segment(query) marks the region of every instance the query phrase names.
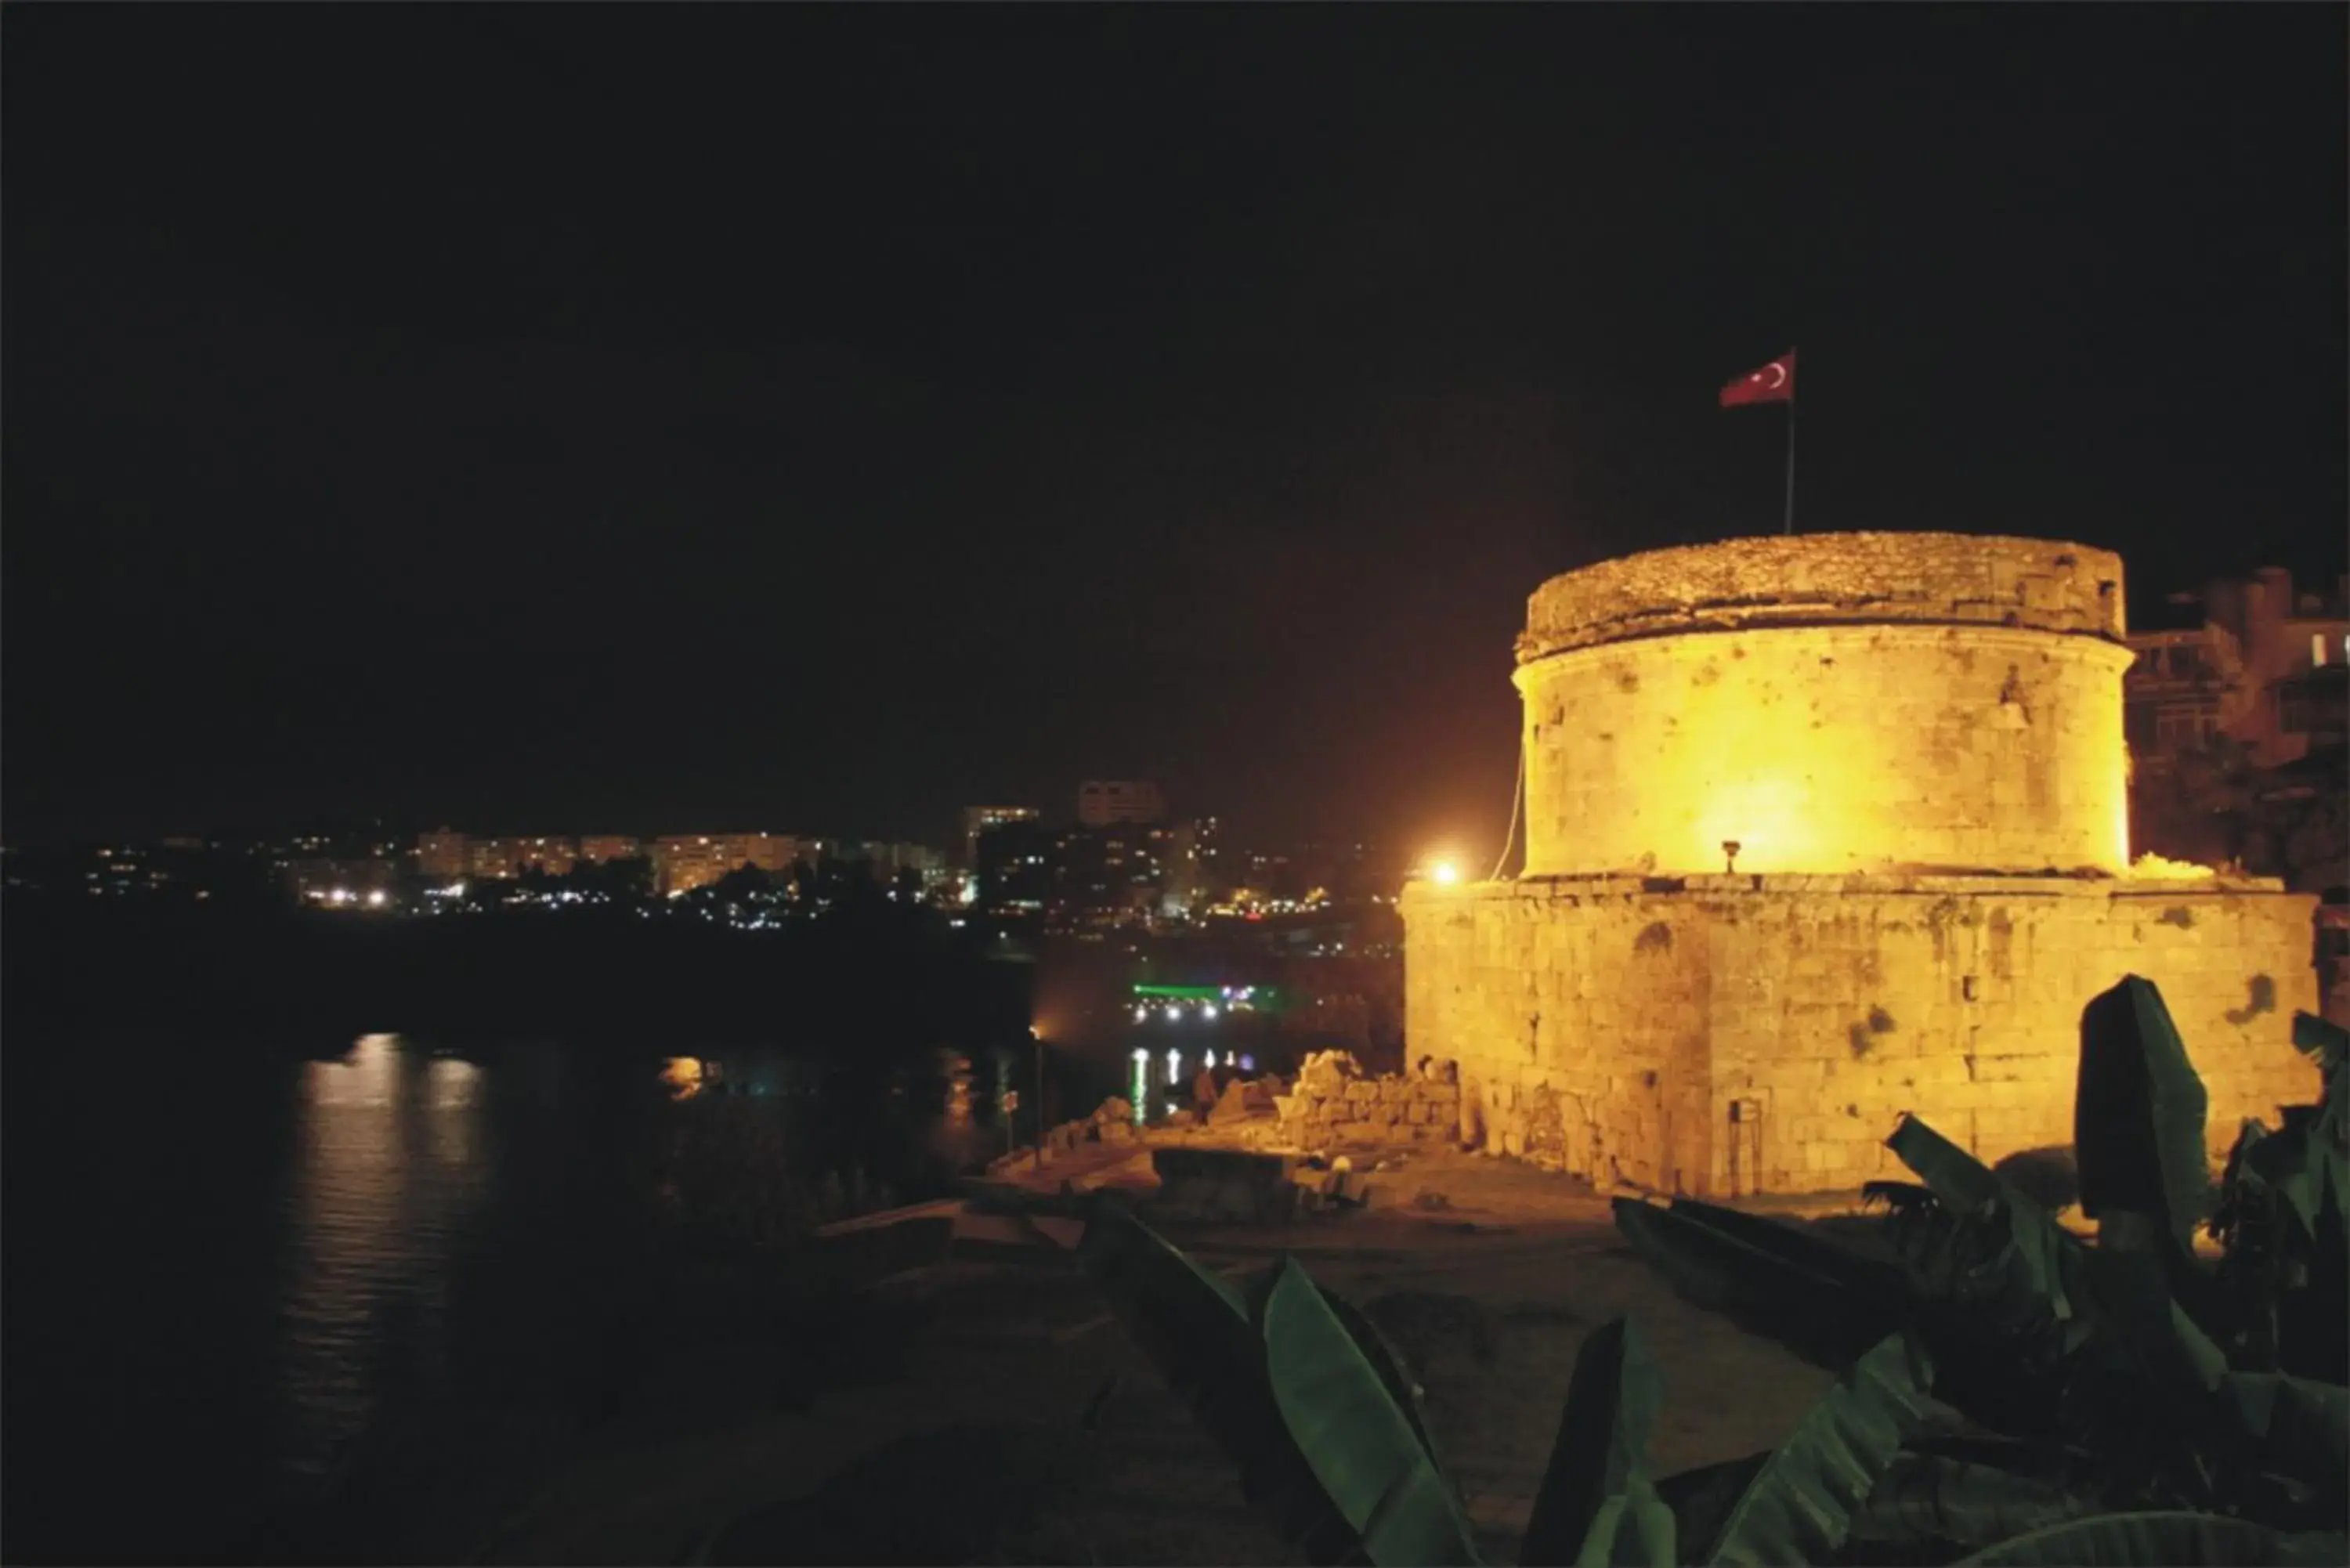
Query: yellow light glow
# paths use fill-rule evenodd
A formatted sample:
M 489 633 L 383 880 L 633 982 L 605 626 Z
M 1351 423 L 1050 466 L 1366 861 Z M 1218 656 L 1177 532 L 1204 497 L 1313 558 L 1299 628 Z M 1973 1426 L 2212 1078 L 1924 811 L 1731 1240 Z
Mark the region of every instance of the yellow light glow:
M 704 1069 L 701 1060 L 691 1057 L 673 1057 L 665 1061 L 660 1077 L 675 1100 L 690 1098 L 700 1093 L 703 1085 Z
M 1699 817 L 1695 841 L 1679 853 L 1673 870 L 1724 868 L 1729 863 L 1728 843 L 1737 843 L 1737 867 L 1749 872 L 1786 871 L 1833 862 L 1818 843 L 1813 826 L 1814 814 L 1825 810 L 1830 823 L 1835 815 L 1807 784 L 1779 777 L 1759 777 L 1722 785 L 1710 800 Z
M 2149 852 L 2139 857 L 2130 867 L 2130 875 L 2136 878 L 2175 880 L 2209 878 L 2217 876 L 2215 868 L 2201 864 L 2174 860 Z
M 1430 867 L 1430 877 L 1439 885 L 1449 886 L 1457 884 L 1461 879 L 1461 873 L 1457 863 L 1448 858 L 1435 860 Z

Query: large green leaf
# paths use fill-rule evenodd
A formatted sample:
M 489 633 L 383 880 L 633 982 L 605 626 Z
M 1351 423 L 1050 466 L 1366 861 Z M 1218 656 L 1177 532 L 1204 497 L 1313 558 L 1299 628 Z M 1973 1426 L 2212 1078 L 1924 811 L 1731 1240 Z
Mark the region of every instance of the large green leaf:
M 2170 1511 L 2099 1515 L 2047 1527 L 2015 1538 L 1960 1561 L 1976 1568 L 2146 1568 L 2149 1565 L 2207 1565 L 2210 1568 L 2256 1568 L 2338 1565 L 2346 1561 L 2345 1537 L 2337 1533 L 2287 1533 L 2214 1514 Z
M 1441 1471 L 1443 1462 L 1425 1421 L 1419 1387 L 1411 1376 L 1403 1354 L 1368 1315 L 1343 1296 L 1325 1287 L 1322 1292 L 1326 1304 L 1353 1339 L 1409 1423 L 1419 1443 Z M 1267 1275 L 1267 1290 L 1275 1275 Z M 1261 1306 L 1252 1309 L 1261 1315 Z
M 2221 1403 L 2235 1423 L 2245 1458 L 2262 1470 L 2310 1484 L 2337 1514 L 2350 1506 L 2350 1387 L 2278 1374 L 2228 1374 L 2220 1389 Z
M 1648 1564 L 1654 1568 L 1671 1568 L 1676 1560 L 1674 1514 L 1658 1496 L 1648 1475 L 1647 1439 L 1661 1398 L 1661 1380 L 1635 1324 L 1618 1317 L 1587 1337 L 1580 1348 L 1561 1423 L 1519 1554 L 1523 1564 Z
M 1333 1505 L 1359 1537 L 1367 1561 L 1392 1568 L 1423 1564 L 1472 1564 L 1479 1562 L 1468 1521 L 1410 1422 L 1326 1299 L 1294 1259 L 1284 1259 L 1265 1302 L 1261 1326 L 1274 1398 L 1291 1437 Z
M 1358 1534 L 1330 1500 L 1291 1435 L 1273 1390 L 1264 1340 L 1240 1291 L 1205 1271 L 1114 1201 L 1097 1202 L 1079 1249 L 1080 1260 L 1128 1331 L 1239 1470 L 1244 1494 L 1318 1563 L 1338 1563 L 1359 1552 Z
M 1720 1232 L 1794 1267 L 1832 1281 L 1840 1290 L 1857 1293 L 1887 1307 L 1897 1306 L 1907 1295 L 1900 1270 L 1891 1262 L 1862 1254 L 1797 1224 L 1690 1199 L 1673 1199 L 1668 1211 Z
M 1751 1332 L 1776 1340 L 1814 1365 L 1833 1368 L 1846 1365 L 1893 1328 L 1900 1318 L 1898 1304 L 1886 1302 L 1848 1270 L 1820 1268 L 1814 1238 L 1811 1246 L 1761 1246 L 1751 1233 L 1733 1233 L 1711 1206 L 1677 1201 L 1669 1210 L 1634 1199 L 1617 1199 L 1613 1206 L 1616 1225 L 1638 1253 L 1691 1303 L 1723 1314 Z
M 2295 1013 L 2292 1037 L 2296 1049 L 2310 1056 L 2329 1086 L 2350 1063 L 2350 1030 L 2317 1015 L 2301 1012 Z
M 1890 1334 L 1844 1371 L 1762 1467 L 1726 1518 L 1706 1560 L 1721 1564 L 1781 1565 L 1821 1562 L 1838 1551 L 1849 1532 L 1852 1521 L 1909 1434 L 1923 1420 L 1920 1355 L 1905 1334 Z
M 2173 1297 L 2168 1260 L 2174 1245 L 2161 1219 L 2110 1207 L 2101 1221 L 2097 1246 L 2087 1253 L 2087 1273 L 2095 1294 L 2099 1331 L 2095 1347 L 2110 1366 L 2189 1397 L 2217 1389 L 2229 1368 L 2224 1354 Z
M 2097 1504 L 2049 1478 L 2026 1470 L 1934 1454 L 1899 1453 L 1878 1480 L 1853 1521 L 1852 1537 L 1856 1543 L 1881 1542 L 1917 1546 L 1940 1542 L 1962 1549 L 1983 1547 L 2018 1534 L 2095 1511 Z
M 2190 1256 L 2192 1231 L 2210 1208 L 2204 1127 L 2209 1097 L 2155 984 L 2132 974 L 2090 1002 L 2082 1015 L 2074 1110 L 2074 1143 L 2083 1212 L 2093 1219 L 2114 1208 L 2158 1218 L 2182 1259 Z
M 1906 1116 L 1886 1143 L 1921 1180 L 1954 1220 L 1944 1257 L 1909 1260 L 1947 1268 L 1948 1278 L 1935 1280 L 2013 1331 L 2042 1321 L 2063 1324 L 2075 1315 L 2071 1282 L 2078 1274 L 2079 1244 L 2042 1207 L 1915 1116 Z
M 1715 1541 L 1731 1511 L 1772 1455 L 1765 1451 L 1662 1477 L 1654 1483 L 1659 1496 L 1674 1515 L 1676 1538 L 1694 1551 L 1697 1543 Z

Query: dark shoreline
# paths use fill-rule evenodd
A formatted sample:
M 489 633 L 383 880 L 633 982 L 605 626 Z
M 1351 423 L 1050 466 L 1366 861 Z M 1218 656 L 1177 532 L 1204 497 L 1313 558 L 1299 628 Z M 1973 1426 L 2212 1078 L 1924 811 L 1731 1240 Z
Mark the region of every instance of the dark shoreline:
M 1034 990 L 1031 966 L 992 961 L 977 947 L 910 919 L 821 921 L 754 933 L 619 911 L 380 919 L 258 909 L 85 909 L 62 898 L 12 895 L 0 909 L 0 990 L 8 1023 L 82 1030 L 156 1029 L 307 1045 L 371 1033 L 400 1033 L 451 1042 L 551 1035 L 588 1044 L 691 1037 L 774 1044 L 839 1033 L 884 1055 L 949 1047 L 970 1051 L 1025 1038 Z

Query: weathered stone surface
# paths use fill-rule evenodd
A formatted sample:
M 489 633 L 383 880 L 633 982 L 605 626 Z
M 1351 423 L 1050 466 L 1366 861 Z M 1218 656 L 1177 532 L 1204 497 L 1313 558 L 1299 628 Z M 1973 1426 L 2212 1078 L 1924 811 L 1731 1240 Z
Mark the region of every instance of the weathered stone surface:
M 1349 1082 L 1346 1086 L 1345 1098 L 1350 1102 L 1366 1103 L 1375 1101 L 1380 1097 L 1379 1086 L 1376 1081 L 1364 1079 Z
M 1408 1017 L 1415 1042 L 1457 1053 L 1466 1068 L 1458 1123 L 1463 1140 L 1490 1147 L 1554 1137 L 1564 1168 L 1592 1179 L 1715 1194 L 1844 1188 L 1897 1170 L 1881 1143 L 1903 1111 L 1916 1112 L 1987 1162 L 2026 1149 L 2069 1144 L 2080 1012 L 2090 998 L 2131 972 L 2158 983 L 2209 1091 L 2214 1152 L 2223 1152 L 2241 1119 L 2314 1095 L 2315 1075 L 2288 1044 L 2293 1012 L 2315 1010 L 2309 933 L 2314 900 L 2253 882 L 2138 892 L 2128 880 L 1917 878 L 1784 888 L 1771 877 L 1704 892 L 1597 891 L 1581 878 L 1406 892 Z M 1660 923 L 1675 932 L 1670 949 L 1640 938 Z M 2161 918 L 2172 907 L 2192 908 L 2192 926 Z
M 2309 898 L 2253 879 L 2138 880 L 2126 876 L 2121 566 L 2109 553 L 2056 541 L 1866 533 L 1753 540 L 1651 553 L 1554 579 L 1533 597 L 1516 678 L 1525 704 L 1527 875 L 1513 883 L 1406 888 L 1408 1061 L 1457 1061 L 1459 1136 L 1592 1178 L 1707 1194 L 1846 1188 L 1896 1168 L 1881 1139 L 1910 1110 L 1984 1159 L 2068 1142 L 2079 1015 L 2088 1000 L 2130 972 L 2159 985 L 2210 1094 L 2211 1142 L 2223 1150 L 2241 1119 L 2310 1096 L 2315 1075 L 2288 1044 L 2293 1011 L 2316 1009 Z
M 2120 676 L 2132 657 L 2121 639 L 2121 563 L 2109 553 L 2064 542 L 1928 535 L 1855 534 L 1757 539 L 1648 553 L 1555 578 L 1534 596 L 1516 678 L 1527 708 L 1526 874 L 1706 876 L 1725 870 L 1725 842 L 1739 842 L 1738 871 L 1829 874 L 1909 866 L 2013 871 L 2126 868 Z

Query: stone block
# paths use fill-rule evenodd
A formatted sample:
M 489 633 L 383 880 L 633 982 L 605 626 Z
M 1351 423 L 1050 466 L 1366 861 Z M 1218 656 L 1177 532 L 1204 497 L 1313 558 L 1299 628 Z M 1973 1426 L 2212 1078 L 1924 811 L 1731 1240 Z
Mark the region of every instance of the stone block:
M 1375 1081 L 1357 1079 L 1347 1084 L 1344 1093 L 1344 1099 L 1358 1104 L 1376 1102 L 1380 1096 L 1379 1086 Z

